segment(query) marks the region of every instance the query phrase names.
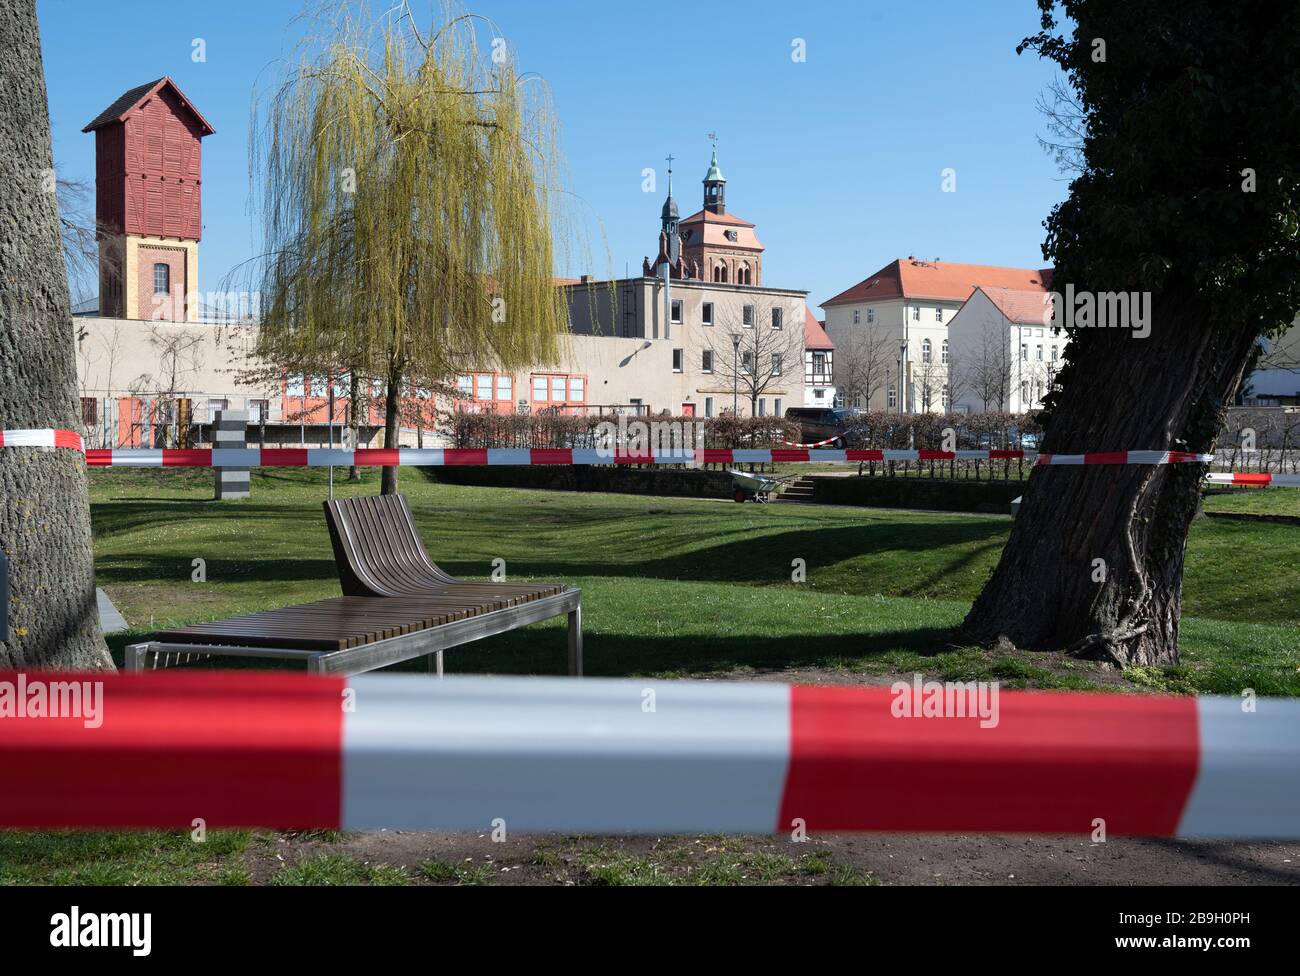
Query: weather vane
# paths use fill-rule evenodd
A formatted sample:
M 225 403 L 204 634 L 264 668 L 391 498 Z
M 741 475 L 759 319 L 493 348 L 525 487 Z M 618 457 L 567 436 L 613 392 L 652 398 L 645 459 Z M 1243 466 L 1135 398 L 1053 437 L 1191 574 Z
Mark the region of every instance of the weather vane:
M 711 141 L 713 147 L 716 151 L 717 133 L 712 131 L 708 133 L 708 137 Z

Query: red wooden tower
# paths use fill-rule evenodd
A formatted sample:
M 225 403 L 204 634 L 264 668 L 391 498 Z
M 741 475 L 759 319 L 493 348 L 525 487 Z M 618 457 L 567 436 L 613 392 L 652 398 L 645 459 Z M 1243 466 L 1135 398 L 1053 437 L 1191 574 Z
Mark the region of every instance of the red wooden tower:
M 96 133 L 96 216 L 100 234 L 100 315 L 113 317 L 180 321 L 198 319 L 198 243 L 201 237 L 201 139 L 215 131 L 168 76 L 126 91 L 82 130 Z

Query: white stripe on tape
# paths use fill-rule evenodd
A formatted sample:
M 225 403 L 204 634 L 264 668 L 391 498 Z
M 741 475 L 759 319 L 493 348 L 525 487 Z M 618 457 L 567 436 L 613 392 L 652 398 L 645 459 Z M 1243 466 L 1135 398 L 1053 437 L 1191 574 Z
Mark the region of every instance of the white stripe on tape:
M 492 465 L 531 465 L 531 452 L 527 449 L 488 449 L 487 454 L 487 464 Z
M 1257 697 L 1252 703 L 1254 711 L 1243 711 L 1243 701 L 1229 698 L 1205 698 L 1197 701 L 1201 751 L 1198 776 L 1178 826 L 1177 835 L 1187 837 L 1292 838 L 1300 821 L 1300 767 L 1294 735 L 1300 720 L 1300 700 Z
M 355 462 L 354 452 L 349 450 L 322 448 L 308 449 L 307 466 L 352 466 Z
M 356 694 L 354 712 L 345 713 L 343 744 L 343 824 L 346 829 L 488 829 L 500 817 L 508 830 L 630 832 L 708 831 L 771 833 L 777 822 L 789 757 L 790 689 L 780 684 L 699 683 L 588 679 L 582 681 L 467 678 L 415 683 L 364 675 L 349 681 Z
M 399 465 L 426 466 L 443 466 L 445 459 L 443 449 L 417 449 L 399 448 Z

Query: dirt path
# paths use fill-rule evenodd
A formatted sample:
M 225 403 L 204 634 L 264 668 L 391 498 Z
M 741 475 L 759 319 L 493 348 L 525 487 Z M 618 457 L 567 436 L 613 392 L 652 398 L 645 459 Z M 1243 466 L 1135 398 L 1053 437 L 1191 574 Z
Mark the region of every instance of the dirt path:
M 326 838 L 310 836 L 269 838 L 250 850 L 253 879 L 262 883 L 287 866 L 323 856 L 340 856 L 367 865 L 386 865 L 404 870 L 411 883 L 563 885 L 588 884 L 796 884 L 975 885 L 1300 884 L 1300 843 L 1181 842 L 1115 839 L 1099 845 L 1076 837 L 995 837 L 960 835 L 816 835 L 805 843 L 765 837 L 699 837 L 639 838 L 518 836 L 496 844 L 486 834 L 384 833 Z

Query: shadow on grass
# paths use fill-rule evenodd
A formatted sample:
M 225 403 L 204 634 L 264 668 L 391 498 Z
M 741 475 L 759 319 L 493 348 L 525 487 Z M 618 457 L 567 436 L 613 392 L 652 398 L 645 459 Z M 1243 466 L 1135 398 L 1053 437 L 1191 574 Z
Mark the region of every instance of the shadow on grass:
M 922 627 L 916 629 L 830 635 L 790 633 L 778 635 L 717 637 L 696 634 L 676 636 L 641 635 L 625 636 L 590 632 L 584 635 L 585 675 L 591 677 L 627 677 L 651 675 L 717 675 L 741 669 L 770 670 L 849 667 L 901 651 L 930 658 L 957 649 L 953 629 Z M 562 627 L 545 626 L 510 632 L 445 651 L 446 671 L 453 674 L 566 675 L 567 637 Z M 211 667 L 302 670 L 303 666 L 272 660 L 225 658 L 202 665 Z M 125 645 L 147 639 L 146 631 L 112 635 L 107 639 L 115 662 L 121 667 Z M 385 670 L 427 673 L 427 659 L 419 658 Z

